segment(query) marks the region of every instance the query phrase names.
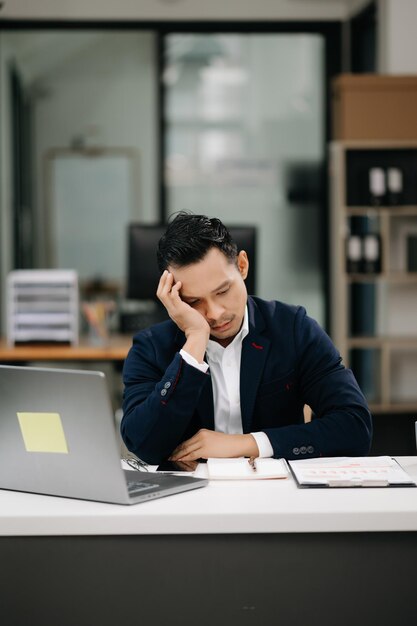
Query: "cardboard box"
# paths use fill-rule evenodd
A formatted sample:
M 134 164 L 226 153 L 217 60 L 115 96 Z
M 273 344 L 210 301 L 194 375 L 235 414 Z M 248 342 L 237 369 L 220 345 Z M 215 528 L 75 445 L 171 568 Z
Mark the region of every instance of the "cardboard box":
M 332 85 L 332 131 L 333 139 L 340 140 L 402 140 L 417 139 L 417 76 L 392 76 L 373 74 L 343 74 L 334 79 Z

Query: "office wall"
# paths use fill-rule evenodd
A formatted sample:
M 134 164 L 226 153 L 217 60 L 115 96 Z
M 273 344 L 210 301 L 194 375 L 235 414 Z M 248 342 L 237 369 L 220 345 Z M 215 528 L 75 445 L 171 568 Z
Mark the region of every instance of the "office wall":
M 39 19 L 96 19 L 109 20 L 113 19 L 124 20 L 134 19 L 163 20 L 205 20 L 261 20 L 265 19 L 334 20 L 346 18 L 349 10 L 350 0 L 256 0 L 210 0 L 209 2 L 201 0 L 119 0 L 115 2 L 108 0 L 74 0 L 63 2 L 52 0 L 15 0 L 6 3 L 1 13 L 6 18 Z
M 379 72 L 390 74 L 417 74 L 417 40 L 415 31 L 417 22 L 417 0 L 378 0 L 379 24 L 378 65 Z

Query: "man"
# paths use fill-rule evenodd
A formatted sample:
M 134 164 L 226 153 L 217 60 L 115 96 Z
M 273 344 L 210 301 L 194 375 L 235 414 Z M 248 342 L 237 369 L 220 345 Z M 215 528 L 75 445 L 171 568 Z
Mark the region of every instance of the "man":
M 365 455 L 369 451 L 372 428 L 369 410 L 351 371 L 344 367 L 339 354 L 329 338 L 316 322 L 308 317 L 304 309 L 247 295 L 244 281 L 248 273 L 249 261 L 245 250 L 238 251 L 221 220 L 179 212 L 159 242 L 157 255 L 161 276 L 156 294 L 172 319 L 137 333 L 125 363 L 123 376 L 125 385 L 121 431 L 127 448 L 147 462 L 155 464 L 167 458 L 186 462 L 208 457 L 271 456 L 291 459 L 341 455 Z M 315 414 L 312 422 L 304 423 L 303 406 L 309 405 Z

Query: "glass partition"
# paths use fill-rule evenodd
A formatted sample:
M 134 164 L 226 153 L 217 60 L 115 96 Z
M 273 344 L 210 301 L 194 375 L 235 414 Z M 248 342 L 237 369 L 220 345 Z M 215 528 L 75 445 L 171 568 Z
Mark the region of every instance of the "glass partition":
M 1 151 L 10 164 L 10 175 L 2 183 L 2 209 L 12 216 L 10 227 L 13 237 L 4 239 L 2 244 L 13 245 L 13 268 L 70 268 L 77 270 L 81 283 L 98 282 L 111 283 L 118 292 L 124 288 L 127 259 L 127 225 L 131 220 L 152 221 L 160 208 L 157 189 L 158 167 L 157 60 L 155 56 L 155 33 L 148 31 L 71 29 L 8 30 L 0 33 L 0 62 L 2 118 Z
M 258 256 L 257 273 L 258 295 L 304 305 L 312 316 L 324 323 L 325 307 L 323 250 L 327 243 L 324 237 L 324 216 L 323 170 L 325 138 L 324 117 L 324 38 L 315 34 L 171 34 L 166 37 L 163 82 L 165 89 L 165 174 L 168 215 L 183 209 L 219 217 L 226 223 L 255 225 L 258 229 Z

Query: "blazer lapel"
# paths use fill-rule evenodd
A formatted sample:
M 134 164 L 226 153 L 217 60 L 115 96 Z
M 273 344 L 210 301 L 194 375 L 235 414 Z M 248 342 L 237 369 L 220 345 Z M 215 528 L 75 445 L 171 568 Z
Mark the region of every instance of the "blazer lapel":
M 246 433 L 250 432 L 252 422 L 254 405 L 258 389 L 262 376 L 270 345 L 270 340 L 260 333 L 264 328 L 264 322 L 256 306 L 251 299 L 248 299 L 249 319 L 249 332 L 243 341 L 242 348 L 240 374 L 240 390 L 242 422 L 243 432 Z

